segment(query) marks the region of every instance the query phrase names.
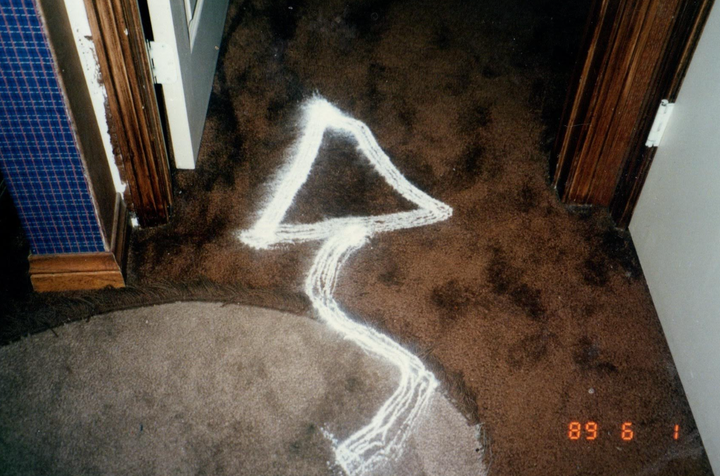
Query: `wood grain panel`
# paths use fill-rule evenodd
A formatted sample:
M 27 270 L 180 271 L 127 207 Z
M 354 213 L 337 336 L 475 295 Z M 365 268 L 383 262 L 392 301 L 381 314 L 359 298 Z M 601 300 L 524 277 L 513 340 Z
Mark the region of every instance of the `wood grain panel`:
M 658 85 L 647 95 L 635 128 L 638 132 L 632 139 L 627 158 L 624 165 L 610 205 L 610 210 L 617 225 L 623 228 L 628 226 L 657 149 L 645 147 L 645 139 L 649 133 L 657 106 L 663 98 L 675 103 L 691 58 L 699 39 L 713 3 L 713 0 L 683 1 L 680 10 L 677 14 L 675 23 L 652 84 Z
M 577 68 L 551 159 L 552 180 L 562 200 L 568 203 L 612 206 L 613 215 L 620 224 L 627 224 L 654 152 L 643 147 L 661 98 L 673 98 L 670 90 L 678 88 L 692 50 L 712 0 L 596 0 L 589 20 L 584 49 L 586 56 Z
M 597 0 L 593 3 L 586 28 L 581 54 L 585 56 L 576 69 L 570 83 L 573 87 L 569 89 L 565 107 L 551 157 L 551 176 L 560 196 L 564 198 L 566 185 L 572 170 L 574 176 L 577 165 L 573 159 L 578 156 L 590 130 L 591 122 L 585 122 L 596 105 L 597 99 L 595 86 L 605 69 L 607 45 L 614 41 L 614 19 L 618 14 L 618 2 L 607 0 Z
M 35 291 L 40 292 L 52 292 L 101 289 L 109 287 L 118 288 L 124 287 L 124 282 L 122 274 L 117 271 L 101 271 L 99 272 L 65 273 L 41 274 L 31 275 L 31 282 Z
M 114 271 L 119 268 L 112 253 L 105 252 L 103 253 L 80 253 L 31 256 L 29 259 L 30 266 L 29 270 L 31 274 L 67 273 L 95 271 Z
M 142 226 L 152 226 L 167 223 L 172 200 L 169 165 L 152 77 L 145 47 L 144 36 L 137 0 L 85 0 L 104 84 L 108 93 L 108 117 L 111 135 L 117 161 L 128 187 L 125 198 L 130 208 L 137 216 Z

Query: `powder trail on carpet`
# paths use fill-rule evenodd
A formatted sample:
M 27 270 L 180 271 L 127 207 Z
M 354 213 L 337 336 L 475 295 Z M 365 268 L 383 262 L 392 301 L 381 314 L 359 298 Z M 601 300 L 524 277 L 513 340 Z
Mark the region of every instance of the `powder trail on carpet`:
M 345 115 L 324 99 L 316 96 L 305 105 L 303 131 L 290 162 L 281 173 L 274 187 L 274 194 L 251 229 L 239 233 L 239 238 L 246 244 L 258 249 L 265 249 L 277 244 L 325 240 L 316 256 L 305 283 L 305 291 L 323 322 L 358 345 L 367 352 L 387 360 L 400 370 L 400 380 L 397 388 L 368 424 L 340 443 L 331 434 L 327 435 L 334 445 L 336 461 L 349 476 L 369 474 L 383 467 L 391 456 L 401 455 L 408 437 L 428 405 L 439 384 L 435 377 L 418 358 L 388 337 L 351 319 L 340 307 L 333 297 L 338 274 L 349 255 L 364 246 L 370 237 L 378 233 L 429 225 L 450 218 L 453 209 L 416 188 L 397 170 L 365 124 Z M 298 192 L 308 179 L 327 130 L 337 131 L 356 141 L 358 151 L 401 196 L 417 206 L 415 210 L 381 215 L 341 217 L 308 224 L 288 224 L 283 221 Z

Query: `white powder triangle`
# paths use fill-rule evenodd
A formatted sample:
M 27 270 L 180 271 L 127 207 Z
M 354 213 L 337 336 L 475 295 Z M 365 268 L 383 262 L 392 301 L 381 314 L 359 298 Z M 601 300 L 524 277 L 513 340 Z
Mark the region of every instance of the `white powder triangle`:
M 305 123 L 293 157 L 287 167 L 283 171 L 274 187 L 275 192 L 271 199 L 260 212 L 260 216 L 252 228 L 240 233 L 239 238 L 246 244 L 258 249 L 264 249 L 276 244 L 328 239 L 349 226 L 364 227 L 368 236 L 383 232 L 428 225 L 449 218 L 453 210 L 447 205 L 429 196 L 410 183 L 398 170 L 378 144 L 368 127 L 362 122 L 347 116 L 322 98 L 314 98 L 305 105 Z M 359 155 L 367 159 L 384 180 L 403 197 L 417 206 L 416 210 L 374 216 L 334 218 L 310 224 L 295 224 L 283 223 L 286 213 L 293 203 L 298 192 L 307 180 L 318 154 L 326 130 L 332 130 L 346 135 L 356 141 Z
M 347 116 L 322 98 L 313 98 L 305 107 L 305 123 L 293 157 L 278 179 L 272 197 L 251 229 L 239 233 L 239 238 L 248 245 L 258 249 L 265 249 L 279 243 L 294 243 L 316 240 L 325 241 L 316 256 L 305 282 L 305 291 L 322 321 L 368 352 L 386 360 L 398 368 L 400 377 L 397 389 L 366 425 L 342 441 L 325 432 L 333 445 L 337 464 L 350 476 L 372 474 L 383 468 L 388 459 L 399 456 L 418 418 L 425 412 L 439 382 L 418 358 L 388 337 L 351 319 L 334 299 L 333 294 L 339 272 L 349 255 L 362 247 L 369 237 L 377 233 L 427 225 L 449 218 L 453 212 L 449 206 L 429 196 L 414 186 L 397 170 L 364 123 Z M 318 154 L 325 131 L 331 129 L 356 140 L 358 151 L 400 195 L 417 206 L 416 210 L 372 216 L 355 216 L 336 218 L 309 224 L 290 224 L 283 221 L 298 192 L 307 180 Z

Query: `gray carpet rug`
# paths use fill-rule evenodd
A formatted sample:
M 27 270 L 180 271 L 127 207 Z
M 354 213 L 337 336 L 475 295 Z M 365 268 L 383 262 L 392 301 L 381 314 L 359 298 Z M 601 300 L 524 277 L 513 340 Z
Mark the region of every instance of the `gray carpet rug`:
M 398 374 L 394 367 L 362 352 L 357 346 L 309 318 L 259 308 L 211 303 L 184 302 L 117 312 L 78 322 L 0 348 L 0 466 L 2 474 L 105 475 L 115 474 L 312 475 L 343 474 L 335 463 L 330 437 L 345 438 L 366 424 L 396 387 Z M 470 426 L 444 395 L 437 391 L 426 413 L 414 427 L 402 453 L 388 455 L 387 463 L 373 474 L 404 475 L 486 475 L 478 427 Z

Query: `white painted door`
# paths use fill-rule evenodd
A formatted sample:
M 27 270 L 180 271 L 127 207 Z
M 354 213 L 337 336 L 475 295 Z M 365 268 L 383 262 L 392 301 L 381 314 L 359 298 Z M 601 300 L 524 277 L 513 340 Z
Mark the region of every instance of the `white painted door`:
M 149 0 L 148 5 L 154 40 L 151 48 L 163 58 L 161 68 L 168 68 L 157 81 L 162 84 L 173 154 L 177 168 L 184 169 L 195 168 L 207 111 L 227 8 L 229 0 Z
M 720 6 L 715 2 L 689 67 L 670 119 L 649 172 L 630 224 L 631 234 L 660 320 L 707 453 L 715 473 L 720 475 L 720 401 L 717 396 L 720 385 L 720 212 L 720 48 Z

